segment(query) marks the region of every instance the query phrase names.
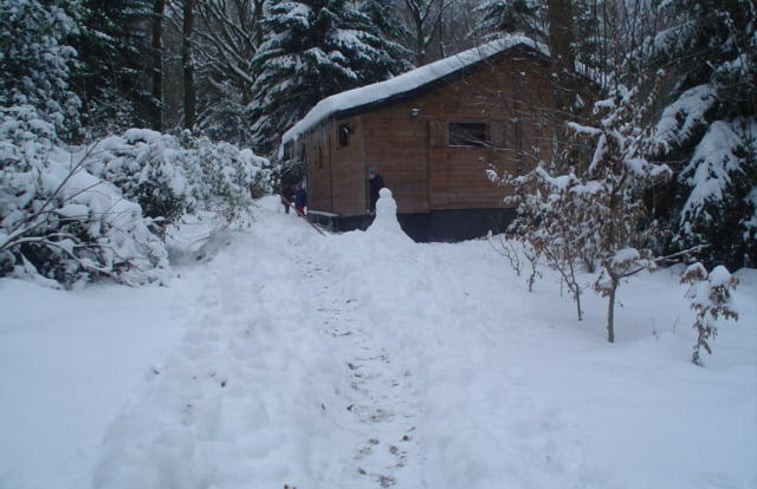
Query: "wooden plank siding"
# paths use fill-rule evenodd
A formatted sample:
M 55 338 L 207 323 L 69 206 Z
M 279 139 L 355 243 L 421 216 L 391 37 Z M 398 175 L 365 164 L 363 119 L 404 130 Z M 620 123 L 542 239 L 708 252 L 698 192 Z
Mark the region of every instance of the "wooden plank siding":
M 328 140 L 332 124 L 326 123 L 320 125 L 305 135 L 301 142 L 302 146 L 301 156 L 304 160 L 306 165 L 308 200 L 308 208 L 329 212 L 333 212 L 333 201 L 331 179 L 332 171 Z
M 366 168 L 364 162 L 364 132 L 361 115 L 351 118 L 335 121 L 332 127 L 330 144 L 331 148 L 333 212 L 343 215 L 360 215 L 365 213 L 368 208 L 366 196 L 365 181 Z M 348 127 L 351 132 L 348 145 L 340 147 L 338 131 L 341 127 Z
M 415 106 L 413 102 L 364 114 L 366 132 L 365 159 L 366 167 L 376 167 L 384 180 L 386 186 L 391 189 L 398 206 L 398 212 L 409 213 L 420 213 L 429 211 L 428 174 L 426 147 L 428 139 L 428 130 L 425 120 L 421 117 L 411 117 L 411 111 Z
M 484 209 L 505 208 L 503 200 L 509 190 L 489 181 L 485 173 L 489 165 L 512 172 L 521 173 L 532 166 L 538 158 L 551 150 L 554 126 L 550 119 L 554 103 L 546 60 L 515 48 L 494 61 L 483 61 L 472 70 L 449 82 L 441 83 L 411 99 L 372 108 L 356 115 L 337 120 L 332 117 L 315 126 L 298 144 L 304 145 L 311 208 L 345 216 L 364 215 L 367 208 L 367 167 L 376 167 L 397 201 L 399 213 L 425 213 L 433 210 Z M 450 146 L 449 124 L 486 124 L 488 142 L 481 146 Z M 352 128 L 349 147 L 338 147 L 338 130 L 345 123 Z

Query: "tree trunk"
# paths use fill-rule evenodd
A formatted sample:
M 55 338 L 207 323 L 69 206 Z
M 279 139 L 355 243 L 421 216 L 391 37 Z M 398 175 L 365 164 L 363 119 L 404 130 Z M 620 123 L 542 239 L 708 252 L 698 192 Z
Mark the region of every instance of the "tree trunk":
M 574 66 L 573 44 L 574 40 L 573 30 L 572 1 L 568 0 L 548 0 L 548 10 L 547 14 L 549 26 L 549 45 L 553 60 L 559 70 L 566 70 L 572 73 Z
M 618 284 L 618 280 L 613 277 L 611 279 L 611 288 L 608 293 L 608 305 L 607 328 L 607 336 L 608 342 L 613 343 L 615 338 L 614 329 L 614 307 L 616 292 Z
M 156 0 L 153 7 L 152 30 L 152 49 L 153 53 L 152 74 L 152 97 L 156 105 L 154 113 L 152 128 L 158 131 L 162 131 L 164 124 L 163 116 L 164 112 L 163 87 L 163 47 L 162 42 L 163 26 L 162 28 L 165 5 L 165 0 Z
M 566 122 L 569 118 L 574 98 L 575 88 L 573 78 L 574 66 L 573 43 L 574 39 L 573 32 L 572 0 L 547 0 L 548 39 L 551 56 L 551 63 L 554 76 L 554 97 L 555 109 L 553 121 L 557 155 L 561 155 L 567 149 L 567 139 Z
M 583 317 L 581 302 L 581 289 L 579 284 L 576 278 L 574 266 L 572 262 L 569 262 L 569 268 L 571 284 L 577 309 L 577 317 L 579 321 L 582 321 Z
M 192 36 L 194 24 L 194 6 L 195 0 L 183 0 L 183 24 L 182 57 L 184 92 L 184 128 L 192 130 L 196 121 L 196 96 L 194 82 L 194 63 L 192 49 Z

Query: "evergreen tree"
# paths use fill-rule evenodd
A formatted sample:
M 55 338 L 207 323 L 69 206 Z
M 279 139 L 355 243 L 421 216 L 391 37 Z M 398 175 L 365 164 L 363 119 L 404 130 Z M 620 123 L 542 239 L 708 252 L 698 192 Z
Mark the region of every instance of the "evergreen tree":
M 65 42 L 66 38 L 77 30 L 76 17 L 79 13 L 76 2 L 42 2 L 35 0 L 0 0 L 0 88 L 0 107 L 9 107 L 25 105 L 34 107 L 38 113 L 53 124 L 60 135 L 70 137 L 76 133 L 78 115 L 81 103 L 68 82 L 75 61 L 76 51 Z
M 659 66 L 668 66 L 670 96 L 657 125 L 657 158 L 679 164 L 678 189 L 673 226 L 675 231 L 674 246 L 680 249 L 703 243 L 710 246 L 703 258 L 710 264 L 723 263 L 732 269 L 757 265 L 757 126 L 757 38 L 755 34 L 755 3 L 749 0 L 686 0 L 667 4 L 667 11 L 674 19 L 673 26 L 657 35 L 653 45 Z
M 399 45 L 383 38 L 368 16 L 356 9 L 351 2 L 343 0 L 310 0 L 306 1 L 275 1 L 268 7 L 263 22 L 266 36 L 254 60 L 258 77 L 253 88 L 254 100 L 251 106 L 255 122 L 253 128 L 257 153 L 270 155 L 277 145 L 282 133 L 299 119 L 322 98 L 351 88 L 386 79 L 409 68 L 402 58 L 403 50 Z
M 164 78 L 163 57 L 163 25 L 165 12 L 166 0 L 154 0 L 151 21 L 151 39 L 152 61 L 151 70 L 152 76 L 151 89 L 152 101 L 156 104 L 152 119 L 152 128 L 158 131 L 163 130 L 164 122 L 164 99 L 163 82 Z
M 83 101 L 84 123 L 91 128 L 92 135 L 100 135 L 135 126 L 139 127 L 150 126 L 160 108 L 161 101 L 154 100 L 147 82 L 147 72 L 151 69 L 152 56 L 146 56 L 151 50 L 151 40 L 147 38 L 151 27 L 147 21 L 152 17 L 153 6 L 151 0 L 84 0 L 80 33 L 73 41 L 81 62 L 74 81 L 77 92 Z
M 182 61 L 183 83 L 184 99 L 183 103 L 184 121 L 183 125 L 185 129 L 193 130 L 196 122 L 196 98 L 195 75 L 194 50 L 193 42 L 195 7 L 195 0 L 182 0 L 182 44 L 181 53 Z
M 545 41 L 543 22 L 544 8 L 538 0 L 485 0 L 474 11 L 481 17 L 471 34 L 486 41 L 508 33 L 521 32 L 539 41 Z
M 369 18 L 371 24 L 373 24 L 384 37 L 394 42 L 400 43 L 403 39 L 410 35 L 410 33 L 404 24 L 394 2 L 385 0 L 363 0 L 358 3 L 358 7 L 360 11 Z M 409 51 L 405 54 L 409 56 Z

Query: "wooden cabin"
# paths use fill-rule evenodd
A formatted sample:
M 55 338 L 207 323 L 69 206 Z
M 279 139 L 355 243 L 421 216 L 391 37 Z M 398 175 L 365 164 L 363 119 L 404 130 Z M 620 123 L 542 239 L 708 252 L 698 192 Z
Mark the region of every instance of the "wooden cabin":
M 367 172 L 370 167 L 376 168 L 397 201 L 400 224 L 411 237 L 420 241 L 466 239 L 504 230 L 514 211 L 503 202 L 509 189 L 494 184 L 487 176 L 488 165 L 518 173 L 532 166 L 540 154 L 551 151 L 554 126 L 549 116 L 553 113 L 553 87 L 549 78 L 548 58 L 543 49 L 526 37 L 512 37 L 482 46 L 419 68 L 386 81 L 341 93 L 324 99 L 282 137 L 283 157 L 302 159 L 306 166 L 309 211 L 315 218 L 330 218 L 343 230 L 364 227 L 370 223 Z

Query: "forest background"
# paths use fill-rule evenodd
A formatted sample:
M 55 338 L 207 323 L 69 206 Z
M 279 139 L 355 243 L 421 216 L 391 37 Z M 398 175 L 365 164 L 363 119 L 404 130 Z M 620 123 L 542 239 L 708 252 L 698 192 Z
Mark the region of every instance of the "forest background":
M 169 226 L 190 213 L 210 211 L 236 222 L 253 196 L 270 192 L 281 179 L 300 179 L 302 165 L 275 159 L 281 134 L 324 97 L 393 76 L 508 34 L 522 32 L 549 48 L 557 103 L 552 114 L 557 126 L 554 155 L 535 155 L 535 164 L 547 173 L 534 173 L 530 181 L 515 182 L 502 175 L 494 177 L 519 186 L 520 197 L 567 191 L 552 178 L 570 175 L 567 201 L 574 205 L 576 192 L 590 181 L 616 182 L 605 186 L 609 196 L 622 193 L 624 226 L 639 227 L 657 256 L 695 249 L 708 266 L 724 264 L 733 269 L 756 266 L 757 202 L 755 4 L 753 0 L 543 0 L 204 0 L 0 0 L 0 275 L 31 275 L 69 285 L 103 276 L 131 283 L 158 280 L 145 270 L 166 266 L 168 255 L 162 244 Z M 608 172 L 597 178 L 597 166 L 602 160 L 641 163 L 635 175 Z M 128 220 L 115 220 L 113 210 L 124 198 L 139 205 L 117 212 Z M 576 82 L 591 87 L 591 101 L 578 96 Z M 630 238 L 610 245 L 613 252 L 636 245 Z M 581 242 L 578 255 L 602 244 Z M 93 187 L 110 198 L 101 203 L 92 194 Z M 644 220 L 634 210 L 640 203 L 645 207 Z M 544 204 L 531 199 L 532 210 Z

